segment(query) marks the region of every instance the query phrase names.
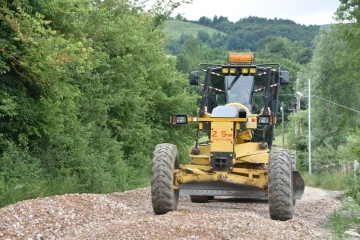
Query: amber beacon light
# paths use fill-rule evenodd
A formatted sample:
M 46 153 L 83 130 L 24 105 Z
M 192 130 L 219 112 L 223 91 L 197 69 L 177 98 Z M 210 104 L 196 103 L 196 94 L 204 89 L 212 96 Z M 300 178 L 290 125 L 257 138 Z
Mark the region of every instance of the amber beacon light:
M 247 52 L 249 53 L 229 53 L 228 56 L 228 63 L 233 64 L 252 64 L 254 62 L 255 58 L 255 54 L 251 52 Z

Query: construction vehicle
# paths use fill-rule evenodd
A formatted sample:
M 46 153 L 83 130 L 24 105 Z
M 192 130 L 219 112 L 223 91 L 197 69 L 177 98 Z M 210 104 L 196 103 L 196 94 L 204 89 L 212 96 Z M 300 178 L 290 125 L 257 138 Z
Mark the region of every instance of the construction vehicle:
M 295 160 L 288 149 L 273 149 L 274 129 L 277 119 L 278 101 L 280 86 L 289 83 L 290 79 L 289 71 L 280 70 L 280 64 L 254 64 L 255 53 L 228 53 L 228 64 L 199 64 L 199 70 L 191 73 L 189 77 L 190 85 L 203 85 L 203 93 L 197 117 L 190 117 L 184 114 L 176 114 L 170 117 L 171 124 L 176 125 L 189 124 L 193 122 L 198 124 L 195 143 L 189 150 L 190 164 L 180 165 L 178 153 L 176 146 L 168 143 L 158 144 L 155 149 L 152 168 L 152 180 L 151 184 L 152 204 L 155 214 L 163 214 L 177 209 L 179 195 L 190 195 L 191 202 L 207 202 L 217 196 L 233 196 L 243 198 L 267 198 L 271 219 L 285 221 L 293 218 L 295 201 L 303 196 L 304 188 L 304 181 L 296 168 Z

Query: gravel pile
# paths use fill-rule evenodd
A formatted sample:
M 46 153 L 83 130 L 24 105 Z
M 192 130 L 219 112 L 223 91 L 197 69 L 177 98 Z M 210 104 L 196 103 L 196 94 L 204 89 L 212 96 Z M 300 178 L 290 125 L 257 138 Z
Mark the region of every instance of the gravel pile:
M 144 188 L 125 192 L 104 195 L 98 194 L 73 194 L 23 201 L 0 209 L 0 240 L 11 239 L 111 239 L 245 239 L 331 239 L 332 235 L 321 227 L 321 223 L 326 219 L 328 215 L 340 206 L 340 202 L 334 198 L 335 194 L 331 192 L 319 189 L 307 187 L 303 199 L 296 202 L 294 219 L 284 222 L 270 220 L 267 201 L 246 201 L 239 199 L 216 199 L 205 204 L 191 203 L 189 197 L 180 197 L 178 210 L 164 215 L 153 215 L 151 204 L 150 188 Z

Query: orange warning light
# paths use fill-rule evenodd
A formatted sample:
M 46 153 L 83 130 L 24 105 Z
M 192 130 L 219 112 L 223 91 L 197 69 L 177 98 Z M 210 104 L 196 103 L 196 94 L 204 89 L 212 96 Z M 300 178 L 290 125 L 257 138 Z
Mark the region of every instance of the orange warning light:
M 251 52 L 246 52 L 248 53 L 229 53 L 228 56 L 228 63 L 233 64 L 252 64 L 254 62 L 255 58 L 255 54 Z

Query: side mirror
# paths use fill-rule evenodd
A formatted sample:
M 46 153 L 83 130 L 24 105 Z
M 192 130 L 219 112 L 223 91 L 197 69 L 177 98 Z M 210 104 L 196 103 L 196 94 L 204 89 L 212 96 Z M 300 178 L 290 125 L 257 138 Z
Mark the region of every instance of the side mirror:
M 188 78 L 190 83 L 190 85 L 199 85 L 199 73 L 198 71 L 195 71 L 191 72 Z
M 280 71 L 279 78 L 280 76 L 280 85 L 285 85 L 289 84 L 290 80 L 290 75 L 288 71 Z

